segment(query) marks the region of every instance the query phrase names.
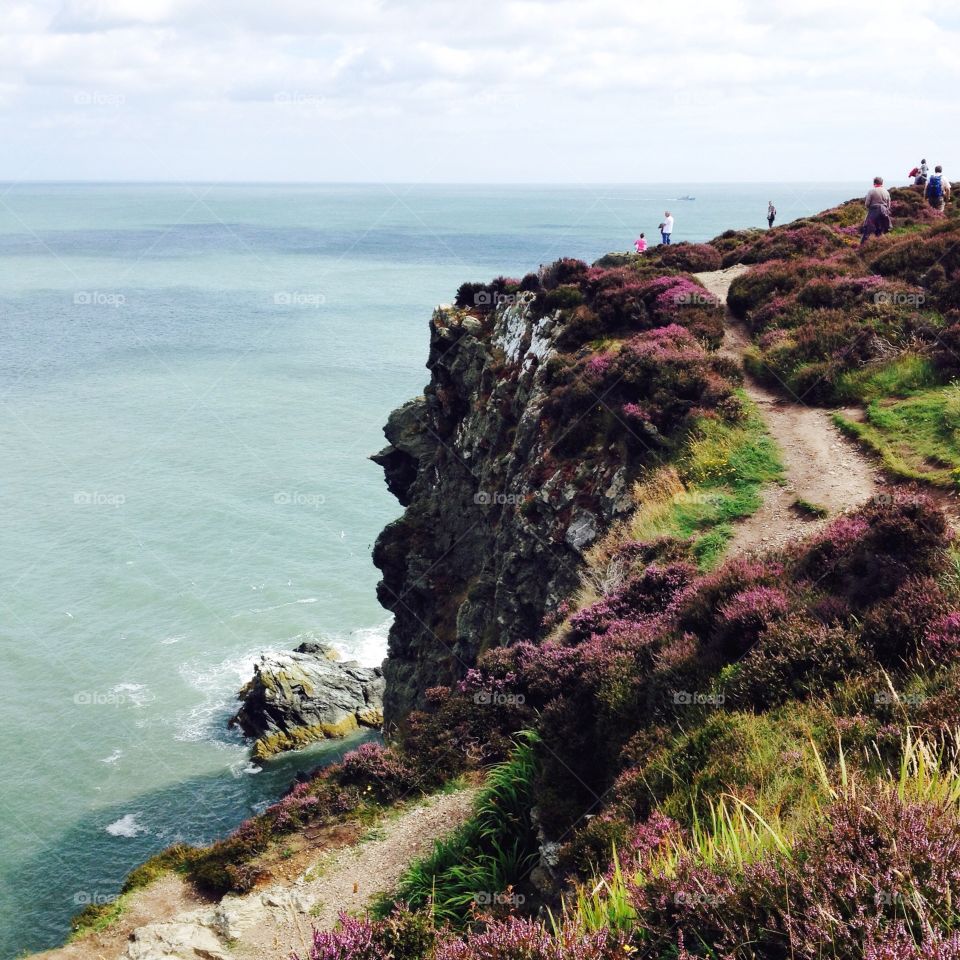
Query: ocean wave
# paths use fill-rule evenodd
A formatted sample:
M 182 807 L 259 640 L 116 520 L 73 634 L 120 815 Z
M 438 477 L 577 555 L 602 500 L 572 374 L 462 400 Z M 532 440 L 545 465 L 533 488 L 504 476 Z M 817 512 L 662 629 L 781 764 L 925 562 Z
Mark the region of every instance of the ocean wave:
M 138 709 L 156 700 L 155 695 L 149 690 L 145 684 L 137 683 L 122 682 L 114 685 L 109 692 L 113 695 L 123 698 L 121 702 L 128 702 Z
M 138 813 L 128 813 L 119 819 L 106 826 L 104 831 L 112 836 L 126 838 L 133 838 L 148 831 L 142 824 L 137 821 Z
M 343 634 L 312 631 L 295 636 L 282 643 L 258 648 L 237 657 L 227 658 L 213 665 L 192 660 L 181 665 L 180 672 L 187 684 L 203 696 L 199 703 L 177 715 L 175 740 L 187 742 L 215 741 L 226 746 L 238 746 L 244 742 L 239 731 L 227 729 L 227 722 L 237 708 L 236 692 L 253 676 L 255 665 L 263 654 L 287 651 L 308 640 L 328 643 L 336 649 L 344 659 L 356 660 L 365 666 L 378 666 L 386 656 L 387 638 L 392 622 L 391 618 L 376 626 L 360 628 Z

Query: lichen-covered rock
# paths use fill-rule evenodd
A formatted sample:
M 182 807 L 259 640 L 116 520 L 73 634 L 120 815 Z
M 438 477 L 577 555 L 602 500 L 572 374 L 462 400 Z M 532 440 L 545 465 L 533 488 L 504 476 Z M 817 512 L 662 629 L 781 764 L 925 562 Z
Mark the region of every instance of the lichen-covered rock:
M 303 643 L 292 652 L 264 654 L 254 669 L 254 675 L 238 695 L 244 703 L 231 722 L 254 740 L 254 757 L 264 759 L 283 750 L 296 749 L 318 740 L 345 736 L 362 726 L 376 728 L 382 726 L 384 679 L 381 669 L 363 667 L 356 661 L 338 662 L 336 651 L 326 644 Z

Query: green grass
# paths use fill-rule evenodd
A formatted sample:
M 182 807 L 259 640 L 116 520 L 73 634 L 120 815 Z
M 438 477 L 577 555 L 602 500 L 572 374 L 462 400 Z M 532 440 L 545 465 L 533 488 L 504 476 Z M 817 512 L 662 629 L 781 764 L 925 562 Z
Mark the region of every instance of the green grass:
M 928 359 L 914 354 L 904 354 L 889 362 L 881 365 L 871 365 L 854 372 L 844 374 L 838 379 L 837 391 L 843 402 L 855 402 L 864 403 L 893 397 L 904 398 L 935 386 L 940 382 L 933 366 Z
M 536 836 L 529 810 L 534 805 L 533 782 L 536 770 L 535 735 L 528 732 L 518 736 L 518 745 L 508 760 L 492 768 L 476 801 L 472 817 L 450 836 L 437 841 L 431 853 L 408 867 L 392 896 L 381 898 L 372 908 L 376 916 L 387 916 L 395 903 L 405 902 L 414 910 L 430 909 L 435 923 L 462 926 L 468 922 L 479 897 L 501 894 L 526 877 L 538 857 Z
M 902 399 L 874 399 L 866 406 L 865 422 L 857 422 L 838 414 L 833 418 L 840 428 L 865 444 L 879 455 L 888 469 L 899 476 L 954 490 L 960 481 L 960 383 L 917 391 Z
M 733 533 L 733 522 L 753 514 L 762 503 L 762 487 L 770 482 L 783 482 L 783 469 L 777 448 L 752 402 L 742 392 L 739 396 L 747 414 L 740 423 L 731 424 L 720 419 L 704 417 L 699 420 L 675 469 L 682 486 L 659 503 L 651 503 L 648 510 L 641 509 L 630 534 L 641 540 L 663 535 L 693 540 L 693 550 L 702 569 L 710 569 L 719 562 Z

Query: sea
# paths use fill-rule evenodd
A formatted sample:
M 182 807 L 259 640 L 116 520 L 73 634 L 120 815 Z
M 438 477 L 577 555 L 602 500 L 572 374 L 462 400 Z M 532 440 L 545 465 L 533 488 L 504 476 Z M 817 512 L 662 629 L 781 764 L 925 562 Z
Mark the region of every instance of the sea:
M 384 445 L 382 426 L 392 409 L 424 388 L 430 313 L 465 281 L 522 275 L 563 255 L 593 260 L 609 251 L 627 251 L 642 230 L 655 243 L 664 210 L 675 214 L 674 241 L 707 239 L 729 228 L 764 226 L 768 199 L 775 201 L 781 222 L 824 209 L 863 191 L 859 184 L 532 185 L 0 183 L 0 822 L 0 958 L 62 943 L 71 917 L 89 903 L 110 902 L 130 869 L 172 842 L 211 842 L 278 797 L 298 773 L 332 761 L 358 741 L 317 746 L 256 767 L 228 719 L 259 654 L 319 638 L 368 665 L 384 657 L 390 617 L 376 602 L 371 547 L 378 532 L 401 512 L 369 457 Z

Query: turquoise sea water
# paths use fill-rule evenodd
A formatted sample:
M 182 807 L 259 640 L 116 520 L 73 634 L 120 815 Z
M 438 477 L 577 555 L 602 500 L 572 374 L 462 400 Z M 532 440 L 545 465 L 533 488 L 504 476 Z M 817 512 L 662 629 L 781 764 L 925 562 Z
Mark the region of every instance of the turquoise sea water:
M 461 281 L 524 273 L 561 255 L 593 259 L 612 249 L 626 250 L 641 229 L 652 240 L 665 207 L 676 215 L 675 240 L 708 238 L 731 226 L 763 225 L 768 198 L 778 203 L 781 222 L 829 206 L 860 191 L 855 184 L 802 185 L 545 187 L 0 184 L 0 519 L 4 535 L 0 565 L 0 958 L 58 943 L 81 906 L 114 895 L 128 869 L 175 840 L 206 841 L 224 833 L 281 792 L 295 775 L 341 750 L 323 747 L 280 759 L 257 773 L 239 739 L 224 728 L 235 694 L 261 650 L 290 648 L 303 638 L 324 637 L 369 664 L 382 659 L 388 621 L 375 599 L 370 549 L 377 532 L 400 512 L 368 456 L 383 445 L 381 427 L 391 409 L 423 388 L 428 316 L 434 304 L 450 300 Z

